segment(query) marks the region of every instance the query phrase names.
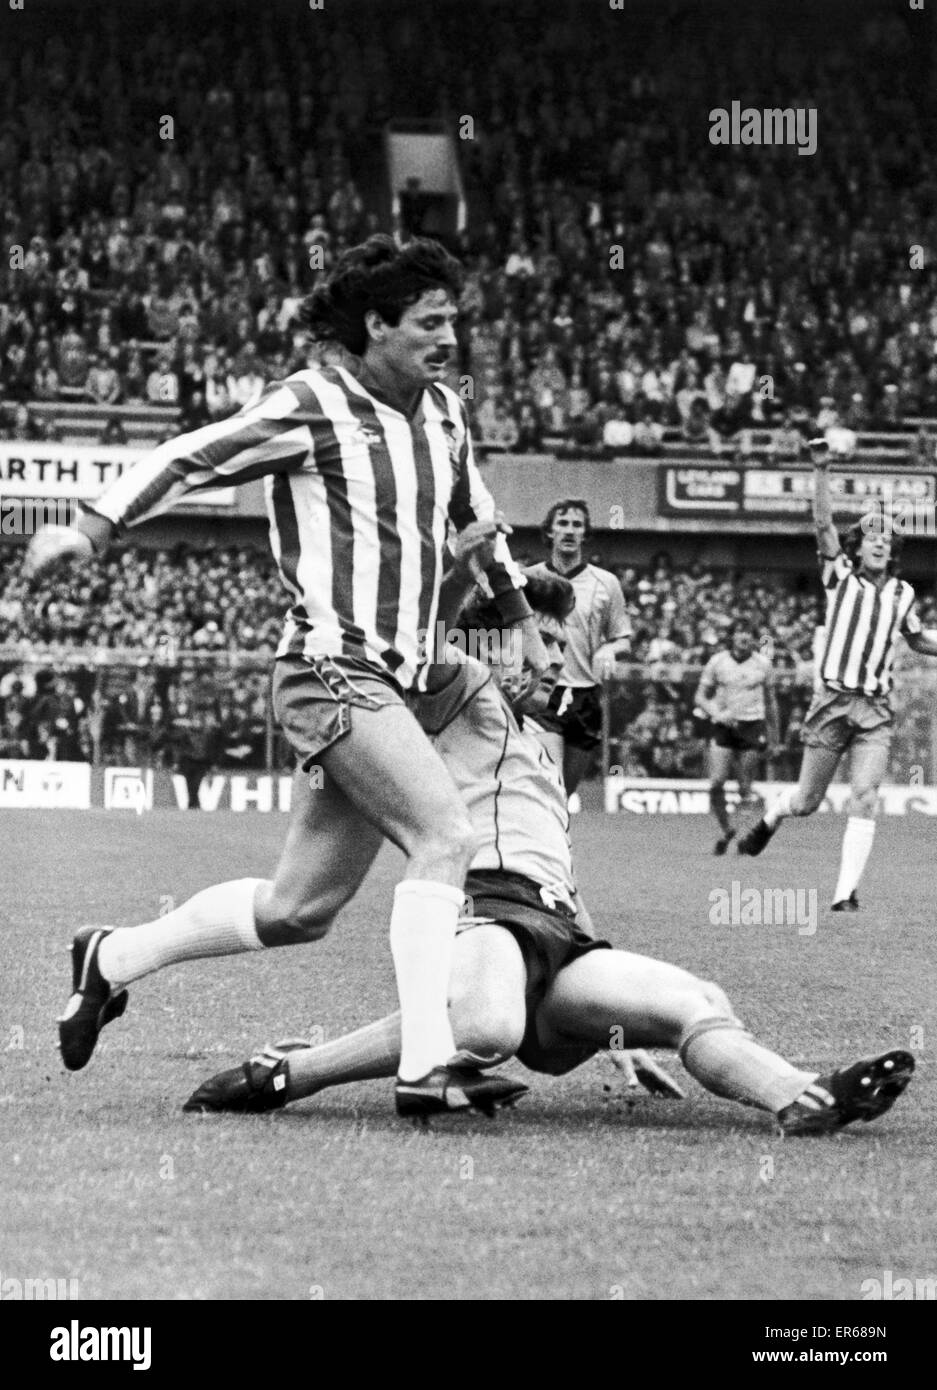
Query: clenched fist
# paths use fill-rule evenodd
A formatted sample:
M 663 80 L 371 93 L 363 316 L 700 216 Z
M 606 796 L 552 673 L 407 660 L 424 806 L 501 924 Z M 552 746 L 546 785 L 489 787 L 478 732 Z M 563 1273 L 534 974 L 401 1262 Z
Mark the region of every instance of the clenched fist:
M 97 552 L 106 548 L 114 529 L 113 523 L 103 517 L 85 513 L 69 526 L 47 525 L 32 537 L 29 543 L 23 567 L 23 576 L 28 581 L 35 581 L 62 559 L 71 558 L 87 562 Z

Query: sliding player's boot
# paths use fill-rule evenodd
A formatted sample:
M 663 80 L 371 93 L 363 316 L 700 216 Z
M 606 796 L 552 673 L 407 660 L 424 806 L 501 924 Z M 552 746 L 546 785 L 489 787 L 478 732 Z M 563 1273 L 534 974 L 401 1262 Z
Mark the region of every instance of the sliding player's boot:
M 755 856 L 761 853 L 775 833 L 776 827 L 769 827 L 762 817 L 737 840 L 737 852 L 741 855 Z
M 97 963 L 98 950 L 102 941 L 113 928 L 88 926 L 81 929 L 75 935 L 71 948 L 73 980 L 73 992 L 63 1014 L 58 1021 L 60 1049 L 64 1064 L 68 1070 L 81 1070 L 90 1059 L 102 1028 L 125 1012 L 128 998 L 126 989 L 113 994 L 109 983 L 102 975 Z
M 735 838 L 736 832 L 734 828 L 729 828 L 716 841 L 713 852 L 715 856 L 721 856 L 725 854 L 732 840 Z
M 780 1111 L 777 1118 L 784 1135 L 805 1135 L 831 1132 L 857 1120 L 870 1121 L 888 1110 L 908 1085 L 915 1068 L 914 1056 L 902 1050 L 894 1050 L 873 1058 L 865 1059 L 816 1079 L 792 1104 Z
M 396 1111 L 401 1117 L 421 1119 L 430 1115 L 473 1108 L 491 1116 L 497 1108 L 510 1105 L 529 1090 L 527 1086 L 502 1074 L 484 1072 L 477 1068 L 450 1064 L 435 1068 L 422 1078 L 412 1082 L 396 1078 Z
M 201 1084 L 183 1106 L 183 1111 L 198 1113 L 264 1113 L 282 1108 L 287 1103 L 288 1069 L 288 1054 L 292 1051 L 309 1048 L 313 1045 L 307 1040 L 292 1039 L 265 1046 L 261 1053 L 251 1058 L 239 1067 L 218 1073 Z
M 833 903 L 830 910 L 834 912 L 845 912 L 854 913 L 860 911 L 860 906 L 856 891 L 854 889 L 848 898 L 839 900 Z

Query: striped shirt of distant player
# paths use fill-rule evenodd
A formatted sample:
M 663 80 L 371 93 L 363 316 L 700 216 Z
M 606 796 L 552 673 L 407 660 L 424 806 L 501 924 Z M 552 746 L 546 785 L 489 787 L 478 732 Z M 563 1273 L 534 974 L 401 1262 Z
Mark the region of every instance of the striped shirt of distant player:
M 575 607 L 565 622 L 566 647 L 564 667 L 557 684 L 570 688 L 593 688 L 597 683 L 592 668 L 595 655 L 604 644 L 632 636 L 632 626 L 626 608 L 621 586 L 615 575 L 595 565 L 584 563 L 565 573 L 556 569 L 548 560 L 533 567 L 533 572 L 544 574 L 561 574 L 572 584 L 575 595 Z
M 469 812 L 477 846 L 470 868 L 477 870 L 499 870 L 521 874 L 543 887 L 549 906 L 554 899 L 576 910 L 576 891 L 573 877 L 567 799 L 560 775 L 529 719 L 521 727 L 485 667 L 472 658 L 453 651 L 452 660 L 460 663 L 453 680 L 439 692 L 421 695 L 413 706 L 418 720 L 440 754 Z
M 119 479 L 93 509 L 122 526 L 161 514 L 187 493 L 264 478 L 272 548 L 282 579 L 293 599 L 277 654 L 342 655 L 368 660 L 389 672 L 403 688 L 410 688 L 424 659 L 422 636 L 434 629 L 447 528 L 493 517 L 495 508 L 476 468 L 464 405 L 455 393 L 443 385 L 427 386 L 413 419 L 368 393 L 343 366 L 304 370 L 267 388 L 258 401 L 235 416 L 159 446 Z M 495 556 L 516 589 L 523 582 L 501 536 Z
M 825 637 L 818 671 L 825 685 L 843 691 L 862 693 L 870 697 L 887 695 L 892 689 L 892 671 L 899 634 L 914 635 L 923 629 L 915 608 L 915 591 L 910 584 L 896 577 L 889 577 L 879 589 L 874 582 L 859 575 L 849 558 L 841 552 L 832 558 L 821 557 L 821 576 L 826 595 Z
M 713 690 L 721 711 L 737 722 L 760 721 L 766 719 L 765 690 L 771 674 L 771 661 L 762 652 L 753 652 L 744 661 L 738 662 L 728 650 L 714 654 L 707 663 L 700 680 L 704 690 Z

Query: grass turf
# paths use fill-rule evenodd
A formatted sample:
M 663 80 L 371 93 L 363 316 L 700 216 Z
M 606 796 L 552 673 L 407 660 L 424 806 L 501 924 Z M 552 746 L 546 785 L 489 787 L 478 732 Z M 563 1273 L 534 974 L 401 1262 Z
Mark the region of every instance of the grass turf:
M 935 1242 L 932 909 L 928 888 L 933 840 L 927 820 L 882 820 L 857 916 L 828 914 L 843 821 L 829 816 L 785 827 L 760 860 L 711 857 L 712 825 L 702 818 L 582 815 L 573 823 L 578 870 L 596 924 L 614 943 L 677 962 L 720 982 L 749 1026 L 794 1061 L 819 1069 L 893 1046 L 915 1046 L 920 1072 L 890 1115 L 826 1139 L 780 1139 L 768 1117 L 709 1096 L 672 1061 L 689 1094 L 685 1103 L 624 1099 L 607 1060 L 599 1058 L 564 1079 L 529 1077 L 532 1093 L 499 1119 L 445 1117 L 421 1133 L 395 1118 L 388 1081 L 345 1087 L 268 1117 L 189 1117 L 179 1107 L 197 1083 L 264 1041 L 319 1026 L 329 1038 L 395 1007 L 385 921 L 399 858 L 389 850 L 327 941 L 305 948 L 180 965 L 135 985 L 126 1018 L 109 1027 L 89 1068 L 73 1076 L 62 1071 L 53 1023 L 69 992 L 68 941 L 84 921 L 129 924 L 153 917 L 212 881 L 270 872 L 287 822 L 277 815 L 0 812 L 6 864 L 0 1003 L 2 1228 L 0 1278 L 71 1278 L 82 1298 L 857 1299 L 864 1279 L 933 1276 Z M 746 887 L 817 889 L 820 917 L 814 936 L 788 926 L 712 925 L 710 891 Z

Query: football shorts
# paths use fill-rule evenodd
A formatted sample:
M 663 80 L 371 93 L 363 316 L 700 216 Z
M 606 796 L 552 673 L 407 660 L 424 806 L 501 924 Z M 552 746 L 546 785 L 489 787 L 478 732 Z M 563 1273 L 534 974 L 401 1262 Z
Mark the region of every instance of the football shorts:
M 712 738 L 717 747 L 737 752 L 756 751 L 764 749 L 767 743 L 766 721 L 761 720 L 740 721 L 731 727 L 713 722 L 711 729 Z
M 469 916 L 459 930 L 466 930 L 479 923 L 476 919 L 494 922 L 508 930 L 519 944 L 526 968 L 526 1029 L 517 1057 L 528 1069 L 552 1074 L 578 1066 L 600 1049 L 595 1045 L 573 1043 L 562 1049 L 562 1067 L 557 1065 L 557 1054 L 541 1046 L 536 1027 L 536 1013 L 558 972 L 581 956 L 595 950 L 612 949 L 608 941 L 591 937 L 579 927 L 572 910 L 554 899 L 554 906 L 545 900 L 541 886 L 521 875 L 497 870 L 470 871 L 464 889 L 471 904 Z
M 348 733 L 352 726 L 352 709 L 378 710 L 388 705 L 405 705 L 403 690 L 387 673 L 365 661 L 347 657 L 287 655 L 275 661 L 272 679 L 272 695 L 274 714 L 304 770 L 308 771 L 321 753 Z
M 870 697 L 858 692 L 839 691 L 827 685 L 813 700 L 803 722 L 801 736 L 803 744 L 808 747 L 818 747 L 841 753 L 848 748 L 858 746 L 890 748 L 893 722 L 893 712 L 888 696 Z

